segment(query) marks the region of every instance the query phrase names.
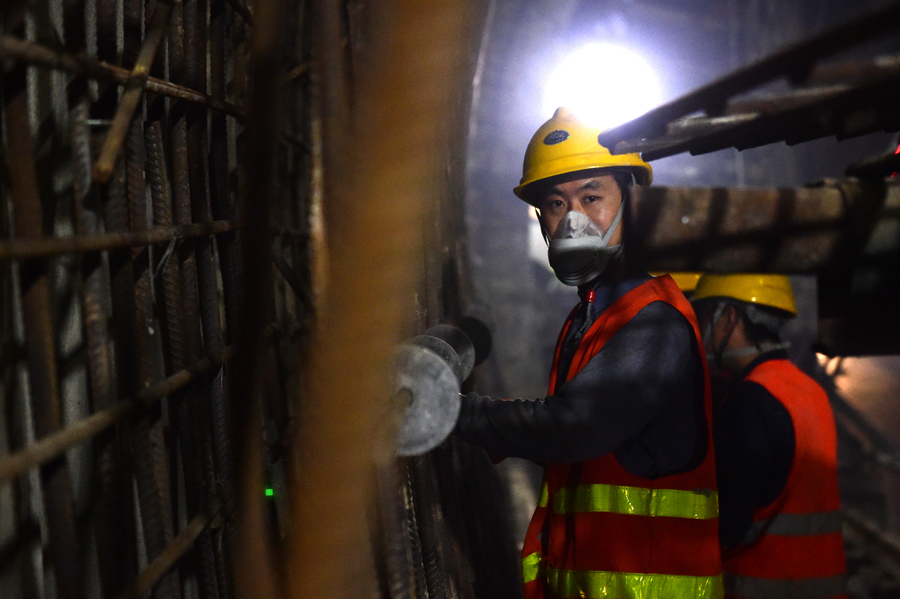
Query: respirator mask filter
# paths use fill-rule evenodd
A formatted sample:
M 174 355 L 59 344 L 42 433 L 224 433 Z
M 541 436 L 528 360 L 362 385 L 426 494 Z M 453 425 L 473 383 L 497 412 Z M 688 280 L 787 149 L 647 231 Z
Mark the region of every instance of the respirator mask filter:
M 567 285 L 576 286 L 586 283 L 601 275 L 606 269 L 610 262 L 622 252 L 622 245 L 609 246 L 609 241 L 617 229 L 624 210 L 624 202 L 622 202 L 616 216 L 605 234 L 595 222 L 582 212 L 570 211 L 563 217 L 549 242 L 548 253 L 549 262 L 559 280 Z

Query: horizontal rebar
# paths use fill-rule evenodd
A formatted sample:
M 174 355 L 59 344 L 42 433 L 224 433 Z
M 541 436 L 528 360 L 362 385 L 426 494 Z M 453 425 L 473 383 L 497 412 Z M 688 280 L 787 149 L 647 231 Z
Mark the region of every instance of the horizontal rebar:
M 129 70 L 82 56 L 58 51 L 39 44 L 7 35 L 0 35 L 0 59 L 12 59 L 22 61 L 29 64 L 62 70 L 78 76 L 84 76 L 124 85 L 128 82 L 132 74 Z M 144 88 L 148 92 L 201 105 L 205 107 L 223 112 L 240 120 L 244 119 L 244 112 L 240 107 L 192 89 L 153 77 L 147 77 Z
M 131 587 L 118 595 L 115 599 L 137 599 L 145 596 L 153 587 L 191 547 L 193 543 L 218 515 L 222 505 L 217 503 L 196 516 L 185 528 L 137 577 Z
M 174 239 L 184 239 L 212 235 L 237 229 L 235 221 L 224 220 L 208 223 L 201 223 L 137 231 L 104 233 L 93 235 L 78 235 L 62 237 L 23 238 L 0 240 L 0 260 L 43 258 L 70 253 L 85 253 L 117 248 L 140 246 L 170 241 Z
M 144 406 L 148 406 L 180 389 L 199 376 L 220 365 L 235 355 L 234 346 L 228 346 L 221 355 L 203 358 L 192 365 L 168 377 L 137 394 L 135 398 L 122 399 L 112 407 L 80 420 L 51 435 L 44 437 L 25 449 L 10 455 L 0 461 L 0 485 L 58 456 L 69 448 L 98 434 Z
M 133 69 L 129 75 L 116 112 L 103 143 L 98 159 L 93 168 L 93 177 L 100 182 L 107 182 L 111 176 L 135 112 L 144 94 L 147 79 L 161 40 L 167 27 L 172 4 L 158 4 L 146 37 L 139 53 Z

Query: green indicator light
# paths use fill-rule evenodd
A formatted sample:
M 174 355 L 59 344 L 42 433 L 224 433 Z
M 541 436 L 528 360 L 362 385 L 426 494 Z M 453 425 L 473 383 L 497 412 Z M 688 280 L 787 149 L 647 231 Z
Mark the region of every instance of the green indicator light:
M 265 491 L 265 496 L 270 497 L 274 496 L 274 492 L 273 488 L 266 488 Z

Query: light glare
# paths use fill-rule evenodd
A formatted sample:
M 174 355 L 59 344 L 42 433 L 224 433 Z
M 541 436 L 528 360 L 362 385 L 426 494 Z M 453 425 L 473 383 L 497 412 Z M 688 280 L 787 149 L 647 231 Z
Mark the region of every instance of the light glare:
M 544 96 L 543 114 L 552 114 L 559 106 L 565 106 L 585 122 L 604 129 L 610 128 L 636 118 L 661 103 L 661 93 L 659 81 L 649 64 L 639 55 L 628 49 L 608 43 L 589 43 L 564 59 L 549 78 Z

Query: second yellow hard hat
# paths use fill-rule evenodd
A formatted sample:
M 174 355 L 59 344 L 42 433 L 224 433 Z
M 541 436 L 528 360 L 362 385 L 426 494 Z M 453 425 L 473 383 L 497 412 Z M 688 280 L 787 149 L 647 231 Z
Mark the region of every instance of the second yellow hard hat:
M 691 301 L 717 297 L 734 299 L 754 304 L 776 308 L 789 313 L 793 316 L 797 315 L 795 299 L 789 278 L 785 275 L 773 274 L 728 274 L 724 275 L 710 274 L 704 274 L 698 281 Z

